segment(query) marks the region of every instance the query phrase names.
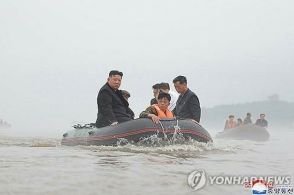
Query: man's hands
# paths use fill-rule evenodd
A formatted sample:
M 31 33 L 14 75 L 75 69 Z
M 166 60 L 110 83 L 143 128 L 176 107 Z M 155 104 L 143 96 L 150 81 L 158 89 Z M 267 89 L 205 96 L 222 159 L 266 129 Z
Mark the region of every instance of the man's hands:
M 118 122 L 112 122 L 114 123 L 110 124 L 110 126 L 114 126 L 118 124 Z
M 153 114 L 148 114 L 148 117 L 152 119 L 152 121 L 156 124 L 158 124 L 160 119 L 159 117 Z
M 199 124 L 196 120 L 192 119 L 191 119 L 193 122 Z

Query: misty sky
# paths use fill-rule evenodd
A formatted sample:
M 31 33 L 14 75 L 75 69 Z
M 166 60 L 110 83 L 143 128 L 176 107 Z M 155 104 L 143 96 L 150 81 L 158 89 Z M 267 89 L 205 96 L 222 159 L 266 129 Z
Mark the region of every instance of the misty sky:
M 294 63 L 294 0 L 226 0 L 218 1 L 214 0 L 168 1 L 149 0 L 144 1 L 136 0 L 79 1 L 75 0 L 47 0 L 41 1 L 1 0 L 0 5 L 0 117 L 13 124 L 17 132 L 33 135 L 48 135 L 58 137 L 74 122 L 95 122 L 97 110 L 96 99 L 99 88 L 105 83 L 108 72 L 112 69 L 118 69 L 124 72 L 122 88 L 131 91 L 131 107 L 138 115 L 148 104 L 152 96 L 151 86 L 155 83 L 164 81 L 172 84 L 172 79 L 178 75 L 187 75 L 189 87 L 199 96 L 202 106 L 209 107 L 220 104 L 228 104 L 263 100 L 276 92 L 283 100 L 294 101 L 293 83 Z

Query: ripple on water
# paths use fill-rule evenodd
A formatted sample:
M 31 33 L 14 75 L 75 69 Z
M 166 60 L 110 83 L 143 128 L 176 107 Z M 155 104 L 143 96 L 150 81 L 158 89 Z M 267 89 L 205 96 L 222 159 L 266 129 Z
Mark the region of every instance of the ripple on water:
M 238 149 L 229 145 L 221 144 L 218 145 L 214 143 L 202 143 L 192 140 L 189 141 L 184 143 L 180 143 L 161 141 L 157 142 L 153 145 L 149 143 L 145 144 L 141 142 L 137 144 L 129 143 L 118 144 L 118 146 L 79 146 L 80 149 L 88 150 L 99 153 L 104 151 L 118 152 L 122 152 L 126 154 L 131 153 L 137 153 L 157 155 L 164 155 L 172 157 L 181 158 L 204 158 L 208 154 L 213 154 L 234 153 Z
M 29 147 L 56 147 L 61 145 L 60 143 L 60 139 L 52 138 L 39 138 L 21 137 L 7 137 L 1 136 L 0 143 L 0 147 L 3 146 L 10 146 Z

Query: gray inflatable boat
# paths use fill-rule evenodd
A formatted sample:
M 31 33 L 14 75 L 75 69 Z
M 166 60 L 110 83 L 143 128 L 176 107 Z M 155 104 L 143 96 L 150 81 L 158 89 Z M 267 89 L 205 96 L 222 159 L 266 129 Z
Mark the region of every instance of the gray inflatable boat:
M 63 138 L 61 142 L 62 145 L 74 146 L 75 145 L 110 145 L 115 146 L 120 139 L 124 139 L 132 143 L 136 143 L 143 139 L 151 136 L 156 134 L 158 138 L 165 138 L 169 139 L 178 134 L 179 134 L 186 139 L 190 139 L 205 143 L 213 141 L 209 133 L 202 126 L 197 123 L 190 120 L 184 120 L 168 119 L 160 120 L 160 124 L 155 124 L 149 119 L 137 119 L 135 120 L 129 121 L 119 124 L 115 126 L 109 126 L 101 128 L 97 128 L 93 126 L 85 125 L 87 126 L 75 126 L 75 128 L 63 134 Z
M 253 124 L 248 124 L 250 125 L 245 125 L 230 129 L 224 130 L 223 132 L 219 132 L 216 136 L 216 138 L 227 139 L 243 140 L 262 141 L 266 141 L 269 139 L 270 135 L 266 128 L 261 127 Z

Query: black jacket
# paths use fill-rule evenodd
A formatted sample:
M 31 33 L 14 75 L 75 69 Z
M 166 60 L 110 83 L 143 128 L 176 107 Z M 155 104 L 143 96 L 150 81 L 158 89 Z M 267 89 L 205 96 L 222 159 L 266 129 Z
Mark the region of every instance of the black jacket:
M 243 122 L 243 124 L 252 124 L 252 122 L 251 117 L 248 117 L 246 116 Z
M 132 110 L 129 107 L 129 106 L 128 102 L 124 99 L 120 90 L 118 90 L 114 91 L 107 83 L 100 89 L 97 99 L 98 111 L 96 123 L 96 126 L 100 128 L 101 127 L 107 126 L 114 122 L 119 122 L 119 123 L 134 119 L 134 114 Z
M 264 119 L 257 119 L 256 123 L 255 124 L 261 127 L 263 127 L 267 128 L 268 126 L 268 121 Z
M 200 120 L 201 114 L 201 110 L 199 100 L 195 93 L 193 93 L 189 88 L 185 93 L 180 95 L 177 101 L 175 109 L 174 108 L 173 112 L 177 118 L 193 119 L 197 121 L 198 123 Z

